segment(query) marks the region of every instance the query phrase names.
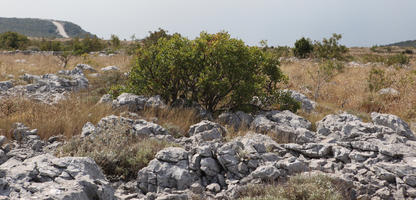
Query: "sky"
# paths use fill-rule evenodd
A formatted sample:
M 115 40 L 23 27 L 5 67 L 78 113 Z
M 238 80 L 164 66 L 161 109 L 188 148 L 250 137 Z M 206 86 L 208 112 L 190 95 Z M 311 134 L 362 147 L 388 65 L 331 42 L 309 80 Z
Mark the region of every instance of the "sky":
M 342 34 L 343 38 L 340 43 L 349 46 L 365 46 L 380 45 L 407 40 L 416 40 L 416 0 L 65 0 L 0 0 L 0 17 L 7 17 L 55 19 L 74 22 L 86 30 L 102 38 L 109 38 L 112 33 L 124 39 L 129 39 L 134 35 L 138 38 L 143 38 L 151 31 L 157 30 L 159 27 L 167 30 L 171 33 L 177 32 L 191 39 L 197 37 L 202 30 L 211 33 L 222 31 L 228 31 L 233 37 L 241 39 L 251 45 L 257 45 L 262 40 L 266 40 L 270 46 L 292 46 L 295 41 L 302 37 L 307 37 L 313 40 L 321 40 L 329 37 L 334 33 Z

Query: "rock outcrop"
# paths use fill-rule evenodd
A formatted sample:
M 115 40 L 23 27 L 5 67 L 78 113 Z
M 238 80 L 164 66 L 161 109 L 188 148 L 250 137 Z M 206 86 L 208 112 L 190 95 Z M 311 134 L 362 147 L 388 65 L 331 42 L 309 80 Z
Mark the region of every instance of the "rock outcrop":
M 65 98 L 65 94 L 73 91 L 77 91 L 88 88 L 89 83 L 83 72 L 84 69 L 78 66 L 72 70 L 62 70 L 55 74 L 47 74 L 40 76 L 28 74 L 23 74 L 20 78 L 28 83 L 27 85 L 18 85 L 14 86 L 10 82 L 6 82 L 0 83 L 0 99 L 6 97 L 20 97 L 20 96 L 31 99 L 37 100 L 41 102 L 49 104 L 53 104 Z
M 15 123 L 12 133 L 13 140 L 6 144 L 4 136 L 0 137 L 0 199 L 56 199 L 83 200 L 98 199 L 109 200 L 116 199 L 114 195 L 114 191 L 96 163 L 90 158 L 80 158 L 72 157 L 58 158 L 49 153 L 61 144 L 58 137 L 52 137 L 45 141 L 41 140 L 37 133 L 37 129 L 32 130 L 20 123 Z
M 320 172 L 339 179 L 352 187 L 351 198 L 392 199 L 415 199 L 416 143 L 413 134 L 405 123 L 396 116 L 376 113 L 372 114 L 373 123 L 365 123 L 356 116 L 344 113 L 337 115 L 328 115 L 318 123 L 317 133 L 311 132 L 314 136 L 312 141 L 283 144 L 278 144 L 269 137 L 264 135 L 252 133 L 234 139 L 227 143 L 217 134 L 215 140 L 209 140 L 184 146 L 184 148 L 168 148 L 160 151 L 156 157 L 149 165 L 138 172 L 137 184 L 142 193 L 148 197 L 154 195 L 161 197 L 170 194 L 179 194 L 187 196 L 198 194 L 201 198 L 210 199 L 237 198 L 241 189 L 248 183 L 258 183 L 272 181 L 282 181 L 295 174 L 305 172 Z M 287 112 L 280 112 L 274 111 L 256 117 L 252 123 L 261 128 L 271 130 L 285 126 L 293 130 L 310 128 L 310 123 L 305 120 Z M 203 132 L 214 132 L 219 128 L 215 125 L 204 125 L 209 122 L 202 122 L 192 128 L 192 133 L 200 127 Z

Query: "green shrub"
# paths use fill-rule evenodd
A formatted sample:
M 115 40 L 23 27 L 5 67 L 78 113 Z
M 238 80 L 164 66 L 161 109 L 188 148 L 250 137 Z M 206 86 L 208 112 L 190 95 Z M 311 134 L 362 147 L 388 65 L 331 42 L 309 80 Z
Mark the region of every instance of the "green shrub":
M 297 110 L 301 108 L 301 102 L 300 102 L 296 100 L 291 97 L 291 93 L 289 92 L 281 92 L 279 95 L 277 103 L 278 101 L 279 103 L 279 110 L 290 110 L 291 112 L 296 113 L 297 111 Z
M 386 61 L 386 63 L 388 66 L 397 65 L 404 65 L 409 64 L 410 58 L 404 54 L 402 53 L 398 53 L 400 54 L 393 55 L 388 57 Z
M 310 40 L 303 37 L 302 38 L 296 41 L 294 45 L 295 45 L 294 49 L 293 50 L 294 55 L 299 58 L 306 58 L 313 50 L 313 45 L 311 41 Z
M 59 149 L 57 154 L 62 157 L 67 156 L 89 157 L 95 160 L 95 161 L 101 168 L 106 176 L 111 179 L 120 179 L 130 180 L 135 179 L 139 170 L 147 166 L 149 162 L 153 159 L 157 152 L 167 147 L 174 146 L 175 145 L 162 140 L 140 137 L 128 134 L 120 130 L 110 133 L 103 133 L 93 138 L 87 138 L 83 139 L 75 136 Z
M 284 76 L 278 67 L 278 60 L 272 54 L 257 47 L 249 47 L 241 40 L 230 38 L 229 34 L 225 32 L 210 34 L 203 32 L 193 41 L 176 34 L 169 38 L 162 37 L 154 44 L 140 48 L 135 59 L 136 63 L 131 71 L 127 88 L 131 93 L 150 95 L 159 94 L 170 104 L 180 97 L 199 102 L 209 111 L 214 111 L 220 103 L 224 107 L 233 108 L 250 102 L 253 96 L 264 96 L 271 95 L 276 89 L 276 83 L 282 81 Z
M 381 63 L 385 62 L 385 58 L 383 56 L 372 54 L 365 54 L 361 56 L 360 55 L 360 60 L 361 58 L 362 62 L 366 63 L 370 62 L 371 63 Z
M 402 52 L 405 54 L 413 54 L 413 50 L 409 49 L 406 49 Z
M 150 46 L 156 44 L 160 38 L 164 38 L 169 39 L 173 36 L 169 34 L 168 35 L 168 31 L 161 28 L 160 28 L 156 31 L 149 31 L 149 36 L 148 36 L 142 40 L 143 44 L 147 46 Z
M 331 38 L 328 39 L 324 38 L 321 43 L 320 41 L 315 42 L 314 47 L 314 53 L 316 57 L 324 59 L 336 59 L 341 60 L 344 58 L 344 54 L 347 53 L 348 49 L 343 45 L 338 44 L 339 41 L 342 37 L 342 35 L 334 33 Z
M 81 55 L 87 53 L 89 53 L 95 51 L 100 51 L 104 49 L 105 47 L 105 45 L 103 41 L 101 40 L 96 36 L 91 37 L 87 35 L 84 39 L 82 39 L 76 38 L 70 41 L 71 49 L 75 55 Z
M 286 184 L 278 185 L 269 185 L 255 184 L 247 186 L 240 194 L 240 200 L 344 200 L 348 200 L 350 195 L 348 190 L 351 186 L 343 184 L 339 181 L 327 176 L 323 175 L 315 175 L 311 176 L 305 175 L 297 175 L 291 177 Z
M 24 50 L 30 43 L 29 39 L 24 35 L 14 32 L 6 32 L 2 34 L 0 34 L 0 49 L 13 50 L 18 50 L 16 49 Z
M 119 37 L 115 35 L 111 35 L 110 43 L 111 47 L 115 50 L 119 49 L 121 45 L 121 42 L 119 38 L 117 38 Z

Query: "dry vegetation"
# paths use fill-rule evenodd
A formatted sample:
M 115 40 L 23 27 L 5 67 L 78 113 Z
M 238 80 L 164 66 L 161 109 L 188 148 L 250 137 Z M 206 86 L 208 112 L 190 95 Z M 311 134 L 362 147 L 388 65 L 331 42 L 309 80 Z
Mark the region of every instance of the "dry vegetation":
M 369 120 L 369 115 L 372 111 L 395 114 L 402 118 L 411 124 L 416 121 L 416 87 L 414 87 L 416 79 L 416 60 L 412 55 L 409 68 L 388 67 L 380 64 L 373 67 L 384 70 L 386 75 L 386 85 L 400 91 L 400 96 L 384 96 L 368 90 L 368 77 L 372 66 L 362 67 L 347 67 L 328 82 L 323 85 L 320 91 L 321 95 L 316 99 L 318 106 L 316 112 L 309 114 L 298 111 L 298 114 L 305 116 L 313 123 L 321 119 L 326 115 L 340 111 L 346 111 L 358 115 L 365 120 Z M 90 86 L 88 90 L 72 95 L 66 100 L 52 106 L 42 104 L 22 99 L 11 99 L 3 101 L 0 107 L 0 134 L 7 135 L 13 122 L 21 122 L 33 128 L 38 128 L 42 138 L 62 134 L 68 137 L 79 134 L 82 127 L 88 121 L 95 123 L 105 116 L 120 113 L 104 105 L 95 105 L 99 98 L 108 91 L 110 87 L 124 81 L 125 77 L 120 73 L 110 73 L 95 77 L 89 77 Z M 32 55 L 19 55 L 0 55 L 0 81 L 8 79 L 7 75 L 12 74 L 16 80 L 24 73 L 36 74 L 55 73 L 62 68 L 56 56 Z M 150 110 L 142 111 L 139 115 L 144 118 L 151 121 L 157 118 L 157 122 L 177 136 L 186 135 L 190 125 L 199 122 L 196 113 L 188 109 L 169 109 L 160 111 Z M 289 82 L 285 87 L 299 91 L 313 99 L 313 93 L 316 85 L 308 73 L 316 71 L 319 64 L 305 59 L 299 62 L 289 63 L 282 63 L 281 68 L 289 78 Z M 122 72 L 128 72 L 132 57 L 124 55 L 116 55 L 109 57 L 104 57 L 93 55 L 72 57 L 67 69 L 71 69 L 78 63 L 87 63 L 97 69 L 111 65 L 119 66 Z M 375 53 L 366 48 L 352 48 L 349 55 L 357 60 L 369 55 L 389 56 L 389 53 Z M 245 134 L 246 130 L 236 131 L 229 129 L 230 134 L 229 139 Z M 276 138 L 274 134 L 268 134 L 279 142 L 284 143 L 289 139 L 282 137 Z M 23 63 L 16 62 L 16 60 L 27 60 Z M 394 52 L 401 49 L 393 49 Z
M 121 132 L 103 133 L 96 137 L 84 139 L 77 137 L 68 140 L 67 144 L 58 149 L 57 156 L 63 157 L 66 156 L 89 157 L 94 159 L 95 161 L 101 168 L 109 179 L 114 180 L 120 179 L 129 180 L 135 179 L 137 176 L 137 172 L 144 167 L 153 159 L 157 152 L 167 147 L 174 146 L 176 145 L 162 140 L 144 138 L 124 133 L 120 131 Z
M 41 75 L 49 73 L 55 73 L 58 71 L 63 69 L 59 60 L 58 57 L 50 55 L 26 55 L 22 54 L 10 55 L 4 55 L 0 54 L 0 81 L 9 80 L 8 75 L 13 75 L 16 79 L 25 73 L 37 75 Z M 130 56 L 122 55 L 118 54 L 113 56 L 109 56 L 87 55 L 82 56 L 75 56 L 71 57 L 67 66 L 68 69 L 72 69 L 76 65 L 80 63 L 88 64 L 98 70 L 103 67 L 117 65 L 121 70 L 125 72 L 130 70 L 131 58 Z
M 324 175 L 306 175 L 305 174 L 292 176 L 284 185 L 273 184 L 267 185 L 259 184 L 253 185 L 249 185 L 240 195 L 242 200 L 313 200 L 348 200 L 348 194 L 349 187 L 346 185 L 334 179 Z
M 338 74 L 328 82 L 323 85 L 320 91 L 320 96 L 316 100 L 319 105 L 316 114 L 304 114 L 313 122 L 319 120 L 327 114 L 336 112 L 340 110 L 349 112 L 357 115 L 367 120 L 370 113 L 375 112 L 388 113 L 397 115 L 405 120 L 409 122 L 416 121 L 416 89 L 414 85 L 416 81 L 415 65 L 413 64 L 410 69 L 404 68 L 387 67 L 380 65 L 373 68 L 385 70 L 385 86 L 393 88 L 400 92 L 398 96 L 384 95 L 380 95 L 375 92 L 370 91 L 368 85 L 369 74 L 372 67 L 368 66 L 364 67 L 346 67 L 343 72 Z M 317 69 L 318 64 L 310 62 L 297 62 L 281 66 L 284 73 L 289 76 L 290 81 L 288 87 L 295 90 L 299 91 L 312 98 L 314 96 L 311 92 L 315 90 L 315 84 L 313 79 L 307 73 Z

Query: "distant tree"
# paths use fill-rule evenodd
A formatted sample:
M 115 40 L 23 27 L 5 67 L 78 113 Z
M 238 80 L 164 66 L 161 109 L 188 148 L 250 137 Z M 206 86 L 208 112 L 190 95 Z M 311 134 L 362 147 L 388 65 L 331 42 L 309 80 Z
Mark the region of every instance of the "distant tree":
M 343 45 L 341 45 L 338 43 L 342 36 L 341 34 L 336 34 L 334 33 L 330 39 L 325 38 L 321 41 L 323 42 L 316 41 L 314 45 L 314 53 L 316 57 L 324 59 L 335 59 L 342 60 L 345 53 L 347 53 L 348 49 Z
M 105 45 L 103 41 L 96 36 L 91 37 L 88 35 L 86 35 L 86 37 L 82 39 L 76 38 L 74 38 L 71 42 L 72 50 L 75 55 L 81 55 L 85 53 L 89 53 L 95 51 L 100 51 L 104 49 L 105 47 Z
M 28 38 L 24 35 L 14 32 L 6 32 L 2 34 L 0 34 L 0 47 L 1 49 L 12 50 L 16 50 L 18 49 L 23 50 L 28 46 L 30 42 Z
M 299 58 L 305 58 L 312 52 L 314 47 L 313 46 L 312 41 L 311 43 L 310 39 L 305 39 L 307 38 L 303 37 L 302 38 L 296 41 L 294 45 L 295 46 L 293 50 L 294 55 Z
M 119 49 L 121 45 L 121 42 L 118 36 L 114 35 L 111 35 L 110 44 L 113 49 Z
M 149 31 L 149 36 L 148 36 L 141 41 L 145 44 L 143 45 L 149 46 L 157 43 L 157 41 L 161 38 L 165 38 L 169 39 L 173 36 L 167 33 L 169 32 L 161 28 L 160 28 L 156 31 Z

